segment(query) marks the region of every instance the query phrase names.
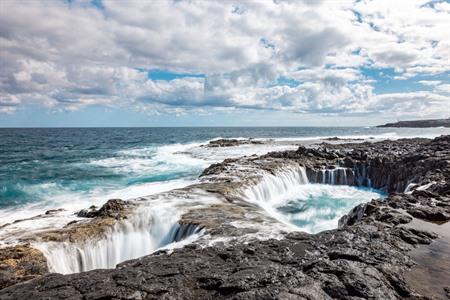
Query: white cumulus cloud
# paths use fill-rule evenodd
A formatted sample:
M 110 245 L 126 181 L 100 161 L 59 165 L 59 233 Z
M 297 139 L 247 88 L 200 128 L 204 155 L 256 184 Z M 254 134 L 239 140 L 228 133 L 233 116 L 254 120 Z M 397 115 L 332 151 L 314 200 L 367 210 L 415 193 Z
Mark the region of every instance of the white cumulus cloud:
M 329 114 L 390 114 L 395 116 L 407 113 L 419 116 L 444 114 L 450 101 L 448 75 L 450 71 L 449 3 L 440 1 L 401 0 L 397 1 L 173 1 L 128 1 L 102 0 L 100 8 L 87 1 L 23 1 L 3 0 L 0 5 L 0 113 L 11 113 L 31 103 L 42 105 L 54 110 L 76 110 L 82 107 L 97 105 L 157 113 L 182 113 L 213 108 L 219 110 L 258 109 Z M 394 80 L 404 80 L 422 76 L 445 75 L 438 79 L 417 79 L 418 83 L 429 89 L 412 91 L 407 89 L 388 94 L 377 91 L 374 86 L 376 79 L 370 78 L 365 70 L 387 69 L 395 70 Z M 148 78 L 149 69 L 186 75 L 170 80 Z

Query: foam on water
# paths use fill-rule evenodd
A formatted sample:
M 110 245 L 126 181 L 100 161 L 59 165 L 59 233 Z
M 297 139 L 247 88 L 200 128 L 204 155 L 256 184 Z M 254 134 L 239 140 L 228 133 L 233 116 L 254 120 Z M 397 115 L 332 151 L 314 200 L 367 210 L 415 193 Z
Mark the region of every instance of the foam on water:
M 365 202 L 382 197 L 382 194 L 372 189 L 342 185 L 326 184 L 311 184 L 307 177 L 305 168 L 296 166 L 290 166 L 274 175 L 267 173 L 264 174 L 261 181 L 256 185 L 248 188 L 244 193 L 247 201 L 255 203 L 264 209 L 269 215 L 292 228 L 299 229 L 311 233 L 315 233 L 326 230 L 337 228 L 339 219 L 357 205 Z M 327 183 L 339 184 L 338 179 L 330 177 L 336 176 L 337 172 L 329 172 Z
M 144 174 L 151 172 L 159 174 L 166 173 L 191 172 L 206 167 L 208 163 L 207 161 L 198 159 L 184 152 L 192 148 L 198 147 L 201 143 L 190 143 L 186 144 L 174 144 L 155 147 L 155 146 L 123 150 L 118 152 L 117 156 L 103 159 L 90 161 L 90 164 L 109 168 L 120 174 L 129 173 L 133 173 L 137 175 Z
M 295 187 L 290 191 L 280 197 L 280 201 L 276 206 L 277 211 L 285 216 L 289 222 L 310 233 L 315 233 L 326 230 L 337 228 L 339 219 L 350 211 L 354 207 L 362 203 L 366 203 L 373 199 L 383 198 L 382 194 L 372 189 L 340 185 L 312 184 L 307 184 Z
M 262 155 L 267 153 L 271 151 L 276 151 L 293 150 L 299 147 L 293 144 L 289 144 L 289 145 L 273 143 L 269 143 L 267 144 L 246 144 L 238 146 L 226 147 L 201 147 L 190 149 L 189 152 L 193 157 L 199 158 L 207 161 L 211 163 L 223 161 L 224 159 L 231 158 L 236 158 L 244 156 L 257 155 Z
M 108 195 L 103 189 L 94 190 L 87 194 L 83 194 L 70 192 L 64 192 L 52 197 L 48 197 L 46 202 L 26 205 L 20 208 L 15 207 L 10 209 L 6 209 L 0 210 L 0 225 L 13 223 L 0 230 L 0 245 L 5 244 L 13 243 L 19 239 L 33 233 L 50 229 L 56 229 L 61 228 L 69 222 L 82 219 L 77 217 L 75 213 L 81 209 L 89 207 L 92 205 L 100 206 L 105 203 L 108 199 L 120 198 L 126 200 L 133 199 L 145 195 L 152 195 L 179 188 L 196 183 L 196 180 L 187 180 L 181 179 L 169 181 L 139 184 L 112 191 Z M 46 210 L 63 208 L 64 210 L 52 214 L 42 216 L 44 217 L 31 218 L 35 216 L 42 215 Z M 23 220 L 23 221 L 12 223 L 17 220 Z
M 136 212 L 126 219 L 119 221 L 100 238 L 96 237 L 83 242 L 54 242 L 34 243 L 33 246 L 42 251 L 46 258 L 50 271 L 65 274 L 86 271 L 99 268 L 114 268 L 116 264 L 131 259 L 140 257 L 149 254 L 162 247 L 169 249 L 182 246 L 193 241 L 203 234 L 203 230 L 194 226 L 178 225 L 179 218 L 187 209 L 208 204 L 218 203 L 218 199 L 208 196 L 197 195 L 194 199 L 176 197 L 164 194 L 157 197 L 143 202 Z
M 155 147 L 149 147 L 121 150 L 113 157 L 97 160 L 92 160 L 87 163 L 80 163 L 79 167 L 88 170 L 90 166 L 101 166 L 122 176 L 128 174 L 124 182 L 111 182 L 100 179 L 96 182 L 88 182 L 84 183 L 80 180 L 76 185 L 64 185 L 57 182 L 49 182 L 25 185 L 21 187 L 22 192 L 26 194 L 43 200 L 9 208 L 0 209 L 0 226 L 16 220 L 26 219 L 43 213 L 48 210 L 62 208 L 66 210 L 41 220 L 25 221 L 9 226 L 8 231 L 17 231 L 31 228 L 35 230 L 46 229 L 51 225 L 59 228 L 75 218 L 74 213 L 79 210 L 93 205 L 100 206 L 111 198 L 130 199 L 150 195 L 187 186 L 196 182 L 196 176 L 211 162 L 193 157 L 189 154 L 183 153 L 183 151 L 200 145 L 199 143 L 190 143 L 188 144 L 178 144 Z M 0 243 L 6 243 L 6 235 L 11 236 L 8 232 L 0 231 Z

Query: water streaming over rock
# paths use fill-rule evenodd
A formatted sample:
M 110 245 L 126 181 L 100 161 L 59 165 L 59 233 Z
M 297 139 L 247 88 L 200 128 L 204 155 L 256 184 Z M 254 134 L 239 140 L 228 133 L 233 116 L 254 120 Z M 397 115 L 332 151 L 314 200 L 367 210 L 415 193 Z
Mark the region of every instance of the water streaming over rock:
M 193 225 L 180 225 L 178 222 L 178 213 L 171 212 L 172 215 L 158 210 L 147 207 L 141 209 L 135 214 L 128 219 L 117 222 L 110 230 L 106 232 L 102 238 L 97 239 L 93 238 L 83 242 L 48 242 L 35 244 L 34 246 L 43 252 L 47 260 L 50 271 L 65 274 L 80 272 L 101 268 L 113 268 L 120 262 L 149 254 L 155 250 L 173 243 L 177 243 L 190 236 L 198 236 L 202 233 L 201 229 Z
M 306 173 L 306 169 L 304 167 L 294 166 L 290 166 L 275 174 L 265 173 L 259 183 L 255 185 L 248 188 L 245 192 L 245 197 L 249 200 L 253 202 L 268 203 L 275 200 L 280 195 L 286 192 L 294 186 L 301 184 L 305 184 L 309 182 L 308 177 Z
M 318 170 L 308 169 L 307 173 L 310 182 L 315 183 L 327 184 L 336 185 L 353 185 L 354 181 L 354 174 L 352 169 L 341 167 L 335 167 L 332 169 L 320 169 Z
M 259 183 L 245 190 L 245 200 L 256 204 L 265 210 L 270 216 L 287 225 L 287 229 L 303 230 L 312 233 L 337 228 L 339 218 L 346 214 L 353 206 L 366 202 L 372 199 L 383 197 L 380 193 L 365 186 L 359 187 L 363 180 L 355 179 L 355 174 L 352 169 L 335 166 L 329 169 L 308 169 L 298 166 L 289 166 L 275 174 L 264 173 Z
M 311 169 L 299 166 L 289 166 L 275 174 L 265 173 L 261 181 L 257 184 L 248 188 L 245 192 L 246 199 L 256 200 L 260 202 L 270 202 L 293 187 L 300 184 L 315 183 L 335 185 L 344 185 L 357 186 L 372 187 L 371 181 L 368 176 L 368 172 L 366 166 L 360 166 L 354 169 L 336 166 L 332 168 Z

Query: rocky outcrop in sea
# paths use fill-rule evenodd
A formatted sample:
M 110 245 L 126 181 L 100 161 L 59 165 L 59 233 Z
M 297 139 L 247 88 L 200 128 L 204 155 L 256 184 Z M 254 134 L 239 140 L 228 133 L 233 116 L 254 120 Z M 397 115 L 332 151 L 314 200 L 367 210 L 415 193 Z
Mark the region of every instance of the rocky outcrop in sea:
M 57 242 L 96 239 L 107 233 L 107 229 L 129 219 L 147 199 L 137 199 L 134 203 L 110 202 L 107 207 L 85 211 L 90 217 L 86 222 L 70 224 L 65 229 L 46 232 L 23 241 L 30 250 L 22 251 L 23 256 L 16 259 L 15 250 L 1 253 L 0 260 L 0 282 L 5 288 L 0 291 L 0 299 L 260 299 L 446 299 L 450 290 L 450 235 L 450 135 L 432 139 L 409 139 L 371 143 L 335 144 L 324 143 L 312 148 L 299 147 L 296 151 L 271 152 L 265 155 L 229 159 L 205 169 L 200 178 L 200 183 L 172 192 L 179 196 L 184 195 L 194 202 L 210 194 L 219 199 L 216 203 L 185 207 L 176 228 L 170 235 L 172 240 L 180 241 L 201 230 L 204 234 L 195 241 L 181 248 L 164 250 L 119 264 L 113 269 L 104 269 L 66 275 L 49 273 L 42 262 L 46 259 L 32 245 L 36 240 Z M 277 194 L 286 185 L 305 181 L 341 185 L 368 186 L 385 191 L 389 196 L 385 199 L 376 199 L 356 207 L 340 220 L 338 228 L 313 235 L 289 228 L 264 212 L 258 204 L 247 200 L 249 190 L 266 191 L 267 197 Z M 271 191 L 263 190 L 268 183 L 275 187 Z

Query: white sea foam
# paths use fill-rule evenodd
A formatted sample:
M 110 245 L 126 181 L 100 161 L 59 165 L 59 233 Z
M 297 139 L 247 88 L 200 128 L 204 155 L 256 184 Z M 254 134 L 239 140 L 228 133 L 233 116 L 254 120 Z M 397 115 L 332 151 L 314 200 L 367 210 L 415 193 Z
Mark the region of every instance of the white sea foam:
M 262 180 L 256 185 L 248 188 L 244 193 L 247 201 L 255 203 L 265 210 L 272 217 L 287 225 L 289 229 L 293 228 L 312 233 L 332 229 L 337 227 L 339 219 L 356 205 L 381 197 L 380 194 L 372 190 L 362 189 L 356 187 L 341 185 L 317 184 L 310 184 L 304 167 L 288 167 L 274 175 L 268 173 L 264 174 Z M 330 180 L 331 183 L 337 180 Z
M 381 197 L 379 193 L 373 190 L 341 185 L 308 184 L 296 187 L 284 195 L 276 208 L 280 211 L 285 211 L 284 214 L 291 222 L 296 224 L 304 230 L 311 233 L 337 228 L 339 219 L 357 205 Z M 286 207 L 293 207 L 300 208 L 297 210 L 286 212 Z
M 178 224 L 179 217 L 189 208 L 218 203 L 218 199 L 208 195 L 197 195 L 191 198 L 187 197 L 179 197 L 163 194 L 157 197 L 143 201 L 135 213 L 127 219 L 118 221 L 102 238 L 96 238 L 81 242 L 54 242 L 34 243 L 33 246 L 42 251 L 46 258 L 50 271 L 66 274 L 90 270 L 98 268 L 113 268 L 117 263 L 149 254 L 162 247 L 168 249 L 182 246 L 197 239 L 204 231 L 194 226 L 183 227 Z
M 293 150 L 299 147 L 293 144 L 285 144 L 269 143 L 267 144 L 246 144 L 237 146 L 225 147 L 199 147 L 190 149 L 189 152 L 192 156 L 212 163 L 221 161 L 228 158 L 236 158 L 244 156 L 257 155 L 262 155 L 272 151 L 276 151 Z
M 153 146 L 140 148 L 130 149 L 120 151 L 113 157 L 90 161 L 90 164 L 108 168 L 119 174 L 125 174 L 129 173 L 140 174 L 147 174 L 151 171 L 153 174 L 174 173 L 181 171 L 188 171 L 192 169 L 199 169 L 207 166 L 208 162 L 194 157 L 185 151 L 200 146 L 200 143 L 190 143 L 188 144 L 175 144 L 156 147 Z
M 0 230 L 0 245 L 9 243 L 13 243 L 22 237 L 44 230 L 61 228 L 71 221 L 80 219 L 74 214 L 79 210 L 93 205 L 100 206 L 105 203 L 108 199 L 119 198 L 126 200 L 134 199 L 141 196 L 157 194 L 179 188 L 196 183 L 196 181 L 183 179 L 169 181 L 138 184 L 105 193 L 103 189 L 97 189 L 86 194 L 64 191 L 52 197 L 48 197 L 46 201 L 35 204 L 31 204 L 18 208 L 0 210 L 0 225 L 13 223 L 5 227 Z M 64 210 L 53 214 L 43 215 L 46 210 L 63 208 Z M 31 218 L 42 214 L 44 217 Z M 23 221 L 11 223 L 17 220 L 23 220 Z

